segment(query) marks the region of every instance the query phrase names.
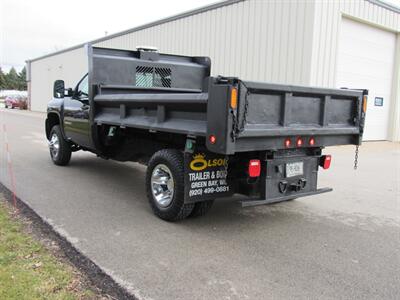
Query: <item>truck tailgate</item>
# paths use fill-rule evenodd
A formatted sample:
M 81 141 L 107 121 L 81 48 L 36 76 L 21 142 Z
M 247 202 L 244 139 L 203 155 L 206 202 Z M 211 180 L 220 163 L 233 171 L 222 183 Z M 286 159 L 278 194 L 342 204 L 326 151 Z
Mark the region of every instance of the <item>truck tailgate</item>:
M 225 140 L 226 144 L 221 143 L 219 149 L 208 144 L 214 151 L 229 154 L 236 152 L 284 148 L 284 142 L 286 137 L 294 139 L 311 137 L 315 138 L 315 147 L 335 145 L 352 144 L 360 144 L 362 135 L 364 114 L 362 112 L 363 91 L 357 90 L 317 88 L 242 81 L 238 81 L 237 86 L 239 92 L 238 107 L 231 115 L 231 123 L 227 117 L 227 131 L 231 130 L 229 137 Z M 213 107 L 212 99 L 209 99 L 209 109 L 221 111 L 221 108 Z M 208 133 L 216 128 L 221 127 L 211 122 Z

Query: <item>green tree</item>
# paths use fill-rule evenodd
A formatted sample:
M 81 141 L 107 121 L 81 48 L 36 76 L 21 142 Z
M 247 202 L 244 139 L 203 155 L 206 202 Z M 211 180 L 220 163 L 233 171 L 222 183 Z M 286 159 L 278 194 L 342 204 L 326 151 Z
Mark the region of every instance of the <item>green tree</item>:
M 5 75 L 6 83 L 6 89 L 17 89 L 18 87 L 18 75 L 14 67 L 12 67 L 8 73 L 8 74 Z
M 27 89 L 26 76 L 26 67 L 24 66 L 20 73 L 18 75 L 18 90 L 25 90 Z
M 5 75 L 2 70 L 0 66 L 0 89 L 6 89 L 6 84 Z

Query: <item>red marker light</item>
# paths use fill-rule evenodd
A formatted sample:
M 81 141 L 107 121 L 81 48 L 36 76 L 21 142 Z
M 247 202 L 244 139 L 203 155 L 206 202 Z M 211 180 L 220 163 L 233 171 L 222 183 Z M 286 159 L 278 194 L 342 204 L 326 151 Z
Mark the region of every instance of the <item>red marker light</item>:
M 291 141 L 288 137 L 285 141 L 285 143 L 284 143 L 286 148 L 289 148 L 291 145 Z
M 321 156 L 320 164 L 323 168 L 324 169 L 329 169 L 331 164 L 331 155 L 323 155 L 325 156 Z
M 315 142 L 315 140 L 312 136 L 309 141 L 309 145 L 312 146 L 314 146 Z
M 300 138 L 298 138 L 296 143 L 297 145 L 297 147 L 301 147 L 303 144 L 303 140 Z
M 249 177 L 259 177 L 261 172 L 261 165 L 260 161 L 261 160 L 255 159 L 249 161 L 248 171 Z
M 216 142 L 216 136 L 214 135 L 210 135 L 209 138 L 209 140 L 211 144 L 215 144 Z

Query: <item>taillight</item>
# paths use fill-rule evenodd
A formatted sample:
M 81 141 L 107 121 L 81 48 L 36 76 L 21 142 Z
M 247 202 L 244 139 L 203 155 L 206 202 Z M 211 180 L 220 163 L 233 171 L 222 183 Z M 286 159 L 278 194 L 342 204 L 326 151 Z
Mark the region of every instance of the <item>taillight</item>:
M 230 105 L 232 109 L 236 109 L 237 108 L 238 98 L 238 92 L 237 88 L 233 87 L 231 90 L 231 94 Z
M 366 113 L 367 108 L 367 104 L 368 96 L 366 95 L 364 95 L 363 98 L 362 108 L 364 113 Z
M 256 159 L 254 159 L 249 161 L 248 171 L 249 177 L 259 177 L 261 172 L 261 164 L 260 160 Z
M 286 148 L 289 148 L 291 145 L 291 140 L 288 138 L 287 138 L 284 143 Z
M 303 144 L 303 140 L 300 138 L 298 138 L 296 142 L 297 147 L 301 147 Z
M 209 138 L 209 140 L 211 144 L 215 144 L 216 142 L 216 136 L 214 135 L 210 135 Z
M 331 164 L 331 155 L 323 155 L 325 156 L 321 156 L 320 161 L 320 166 L 322 166 L 324 170 L 325 169 L 329 169 Z
M 315 144 L 315 140 L 312 136 L 309 140 L 309 144 L 310 146 L 314 146 Z

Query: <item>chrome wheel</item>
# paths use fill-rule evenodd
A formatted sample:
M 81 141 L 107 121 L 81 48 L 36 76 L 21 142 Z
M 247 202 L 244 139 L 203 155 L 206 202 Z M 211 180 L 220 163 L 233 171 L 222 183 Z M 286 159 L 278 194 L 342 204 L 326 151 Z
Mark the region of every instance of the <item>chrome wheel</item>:
M 172 173 L 166 165 L 162 164 L 158 164 L 153 170 L 151 177 L 151 186 L 152 194 L 158 205 L 163 208 L 168 207 L 171 203 L 173 199 L 174 193 L 174 189 L 175 185 Z
M 56 133 L 53 133 L 49 142 L 49 147 L 52 157 L 56 158 L 58 155 L 60 147 L 60 142 L 58 137 Z

